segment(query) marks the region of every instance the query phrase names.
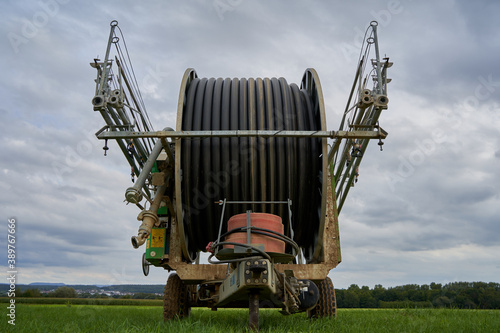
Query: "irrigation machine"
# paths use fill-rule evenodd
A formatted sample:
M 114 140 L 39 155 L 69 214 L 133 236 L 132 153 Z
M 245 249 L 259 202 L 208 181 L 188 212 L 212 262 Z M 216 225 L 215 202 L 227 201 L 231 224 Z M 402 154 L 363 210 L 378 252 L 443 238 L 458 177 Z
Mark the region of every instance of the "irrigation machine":
M 155 131 L 148 117 L 121 30 L 116 21 L 112 21 L 104 60 L 96 59 L 90 65 L 97 70 L 95 95 L 92 100 L 93 110 L 100 113 L 106 124 L 95 135 L 104 142 L 104 155 L 108 149 L 108 140 L 115 140 L 130 166 L 133 185 L 125 190 L 125 201 L 139 208 L 139 230 L 130 240 L 134 248 L 145 247 L 141 266 L 146 276 L 151 265 L 170 271 L 165 289 L 163 315 L 165 320 L 189 316 L 191 307 L 208 307 L 214 310 L 227 307 L 244 307 L 249 309 L 249 328 L 258 329 L 260 307 L 278 308 L 285 315 L 307 311 L 311 318 L 336 316 L 335 290 L 328 273 L 341 262 L 338 216 L 349 192 L 357 180 L 359 167 L 370 140 L 376 140 L 381 149 L 387 134 L 379 125 L 379 116 L 388 106 L 386 70 L 392 65 L 388 58 L 380 59 L 377 35 L 377 21 L 372 21 L 366 31 L 350 93 L 338 130 L 327 130 L 322 88 L 316 70 L 307 68 L 299 84 L 290 84 L 283 78 L 200 78 L 194 69 L 187 69 L 181 81 L 175 129 L 168 127 Z M 200 251 L 207 253 L 209 259 L 200 261 Z

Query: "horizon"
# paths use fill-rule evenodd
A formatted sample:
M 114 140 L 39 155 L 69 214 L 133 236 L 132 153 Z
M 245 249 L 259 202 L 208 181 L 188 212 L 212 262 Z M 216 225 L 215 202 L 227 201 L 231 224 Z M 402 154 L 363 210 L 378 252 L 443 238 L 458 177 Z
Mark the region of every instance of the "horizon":
M 16 283 L 27 284 L 38 280 L 88 285 L 95 280 L 104 285 L 127 284 L 165 284 L 169 273 L 152 267 L 148 277 L 143 276 L 141 265 L 143 249 L 133 249 L 129 238 L 137 233 L 139 208 L 123 203 L 126 188 L 131 186 L 130 167 L 114 141 L 104 158 L 103 143 L 93 135 L 105 124 L 90 103 L 95 93 L 96 69 L 89 66 L 95 57 L 104 57 L 112 19 L 119 22 L 151 122 L 156 128 L 175 127 L 180 82 L 186 68 L 194 68 L 201 77 L 284 77 L 290 84 L 299 82 L 306 68 L 315 68 L 320 78 L 325 104 L 328 130 L 338 130 L 355 74 L 364 31 L 372 20 L 377 20 L 381 56 L 388 56 L 394 64 L 388 71 L 388 109 L 382 112 L 379 125 L 389 133 L 381 152 L 375 141 L 369 145 L 359 169 L 359 181 L 352 188 L 339 217 L 342 262 L 328 274 L 337 288 L 348 288 L 352 283 L 360 286 L 421 284 L 497 280 L 500 276 L 500 177 L 500 68 L 497 64 L 500 45 L 500 23 L 495 14 L 500 12 L 499 1 L 472 2 L 463 0 L 437 2 L 399 1 L 314 2 L 294 1 L 233 1 L 223 10 L 213 1 L 164 2 L 160 1 L 91 4 L 75 1 L 44 2 L 2 1 L 0 10 L 5 15 L 0 27 L 2 55 L 0 86 L 0 116 L 0 209 L 4 216 L 4 226 L 0 230 L 0 248 L 7 249 L 7 220 L 15 217 Z M 7 259 L 0 266 L 7 273 Z M 202 264 L 209 255 L 202 252 Z
M 69 284 L 61 282 L 50 283 L 36 282 L 27 284 L 25 283 L 16 284 L 16 286 L 22 285 L 23 286 L 37 285 L 46 286 L 56 285 L 67 286 L 88 286 L 103 287 L 135 285 L 142 286 L 164 286 L 165 284 L 158 283 L 146 284 L 135 284 L 131 283 L 127 284 L 89 284 L 73 283 Z M 375 287 L 380 286 L 387 289 L 410 285 L 426 286 L 430 286 L 432 284 L 441 284 L 443 287 L 449 284 L 458 283 L 483 283 L 490 284 L 488 283 L 500 284 L 500 282 L 490 281 L 454 281 L 443 284 L 432 281 L 432 282 L 422 284 L 414 283 L 409 283 L 400 285 L 390 286 L 385 286 L 381 284 L 376 284 L 372 287 L 373 286 L 367 286 L 371 289 L 374 289 Z M 341 288 L 335 287 L 335 289 L 348 289 L 352 285 L 356 285 L 359 287 L 363 287 L 368 285 L 361 285 L 354 283 L 345 288 Z M 9 285 L 9 283 L 0 283 L 0 285 Z

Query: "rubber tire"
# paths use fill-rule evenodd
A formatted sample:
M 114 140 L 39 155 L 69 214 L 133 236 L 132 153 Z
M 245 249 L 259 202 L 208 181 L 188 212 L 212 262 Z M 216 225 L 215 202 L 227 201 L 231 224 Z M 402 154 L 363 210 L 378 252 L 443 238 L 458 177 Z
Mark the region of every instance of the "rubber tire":
M 171 274 L 168 278 L 164 291 L 163 317 L 165 321 L 169 320 L 185 318 L 189 316 L 191 308 L 189 294 L 188 289 L 177 274 Z
M 319 290 L 319 299 L 317 305 L 312 309 L 308 311 L 309 318 L 329 318 L 336 319 L 336 301 L 335 290 L 331 280 L 328 276 L 326 279 L 316 284 Z

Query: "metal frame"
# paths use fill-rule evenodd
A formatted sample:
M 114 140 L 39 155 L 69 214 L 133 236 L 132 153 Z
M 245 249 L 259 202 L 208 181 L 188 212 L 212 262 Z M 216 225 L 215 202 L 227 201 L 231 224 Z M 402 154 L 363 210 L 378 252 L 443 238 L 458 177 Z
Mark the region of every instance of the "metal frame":
M 360 131 L 356 130 L 352 131 L 303 131 L 281 130 L 234 130 L 212 131 L 163 131 L 145 132 L 123 131 L 104 131 L 110 127 L 105 126 L 96 133 L 97 139 L 121 139 L 144 138 L 171 138 L 175 139 L 182 138 L 194 138 L 217 137 L 221 138 L 238 137 L 259 137 L 263 138 L 284 137 L 288 137 L 305 138 L 309 137 L 339 139 L 354 139 L 358 138 L 367 139 L 384 139 L 388 134 L 384 131 Z
M 137 219 L 143 221 L 136 236 L 132 237 L 132 243 L 136 248 L 146 241 L 153 227 L 158 227 L 160 223 L 157 213 L 160 205 L 166 204 L 170 214 L 170 224 L 163 230 L 169 238 L 168 253 L 153 265 L 176 271 L 182 281 L 187 284 L 211 283 L 220 285 L 214 289 L 219 301 L 216 307 L 249 295 L 249 329 L 258 329 L 259 290 L 268 296 L 277 293 L 276 282 L 282 281 L 284 294 L 284 314 L 297 313 L 298 307 L 295 301 L 289 303 L 287 290 L 295 290 L 290 295 L 298 299 L 298 293 L 301 289 L 299 281 L 295 287 L 285 286 L 292 281 L 302 280 L 324 281 L 331 269 L 335 268 L 341 261 L 338 215 L 350 190 L 358 176 L 358 169 L 370 139 L 379 139 L 380 150 L 388 133 L 379 126 L 378 120 L 382 110 L 387 109 L 388 100 L 387 95 L 387 69 L 392 66 L 388 58 L 380 59 L 376 21 L 372 21 L 366 32 L 355 77 L 341 123 L 338 131 L 326 131 L 325 105 L 319 77 L 314 69 L 307 68 L 302 78 L 300 89 L 307 91 L 314 116 L 320 119 L 319 131 L 279 130 L 242 130 L 182 131 L 183 113 L 186 98 L 187 88 L 198 75 L 194 69 L 188 67 L 182 79 L 177 107 L 176 130 L 169 128 L 159 131 L 153 131 L 143 103 L 132 66 L 124 43 L 127 58 L 123 58 L 116 31 L 121 32 L 117 21 L 112 21 L 104 60 L 95 59 L 91 66 L 97 70 L 96 89 L 92 102 L 94 111 L 99 111 L 106 124 L 96 134 L 97 138 L 105 141 L 104 152 L 108 151 L 107 140 L 115 139 L 132 169 L 132 182 L 137 175 L 137 182 L 126 190 L 125 197 L 127 202 L 135 204 L 142 210 Z M 181 183 L 182 179 L 181 160 L 182 153 L 181 140 L 215 138 L 233 138 L 238 137 L 271 139 L 276 138 L 313 138 L 321 143 L 321 182 L 315 185 L 314 190 L 321 191 L 321 209 L 318 233 L 314 235 L 311 248 L 300 247 L 295 243 L 290 198 L 286 201 L 229 201 L 225 198 L 217 202 L 222 208 L 217 240 L 206 248 L 215 256 L 220 246 L 228 244 L 238 248 L 238 257 L 243 247 L 249 255 L 256 252 L 262 256 L 261 267 L 244 269 L 241 259 L 230 259 L 224 261 L 223 252 L 219 252 L 219 262 L 208 261 L 212 264 L 199 264 L 199 254 L 189 249 L 185 235 Z M 292 257 L 288 252 L 283 260 L 270 255 L 251 243 L 251 233 L 259 229 L 251 225 L 250 210 L 246 211 L 246 227 L 237 228 L 233 232 L 246 232 L 246 244 L 221 241 L 222 230 L 226 204 L 288 204 L 289 235 L 277 234 L 292 246 Z M 118 68 L 116 80 L 112 71 L 113 60 L 109 58 L 112 44 L 116 47 L 118 56 L 115 63 Z M 363 78 L 371 45 L 375 46 L 375 59 L 371 59 L 372 70 Z M 262 278 L 245 279 L 242 284 L 233 281 L 250 274 L 253 269 Z M 309 263 L 303 264 L 301 256 L 304 249 L 313 253 L 307 259 Z M 144 197 L 152 204 L 149 210 L 144 209 L 140 204 Z M 149 264 L 143 255 L 143 269 L 146 276 L 149 269 Z M 373 91 L 366 87 L 370 75 L 373 80 Z M 327 139 L 333 139 L 333 143 L 328 151 Z M 164 149 L 168 157 L 158 158 Z M 158 165 L 158 173 L 152 173 L 154 165 Z M 299 263 L 290 263 L 298 255 Z M 166 191 L 172 184 L 175 189 Z M 226 263 L 233 266 L 213 264 Z
M 146 114 L 134 89 L 132 77 L 128 77 L 126 64 L 116 59 L 118 80 L 121 102 L 117 104 L 107 99 L 114 97 L 108 82 L 113 79 L 111 69 L 113 60 L 109 58 L 111 45 L 118 43 L 119 39 L 115 35 L 115 28 L 119 30 L 116 21 L 112 21 L 105 57 L 103 61 L 96 59 L 91 64 L 97 71 L 95 97 L 93 101 L 95 111 L 99 111 L 107 124 L 95 134 L 100 140 L 115 139 L 139 180 L 137 184 L 128 189 L 127 201 L 135 203 L 142 209 L 139 203 L 143 195 L 150 201 L 152 196 L 151 187 L 145 183 L 157 155 L 163 148 L 167 152 L 168 162 L 175 171 L 175 184 L 180 183 L 180 171 L 181 139 L 221 137 L 298 138 L 321 138 L 323 162 L 322 201 L 321 224 L 319 229 L 318 244 L 314 250 L 313 263 L 305 264 L 276 264 L 278 271 L 293 270 L 298 279 L 323 280 L 331 269 L 335 267 L 341 260 L 339 241 L 338 214 L 353 182 L 357 167 L 360 163 L 369 141 L 373 139 L 385 140 L 387 133 L 378 125 L 378 118 L 382 110 L 387 108 L 387 83 L 386 70 L 392 65 L 386 57 L 381 62 L 378 45 L 377 26 L 376 21 L 370 22 L 371 33 L 366 40 L 367 51 L 370 45 L 375 45 L 375 59 L 370 60 L 375 72 L 373 93 L 369 97 L 385 98 L 385 104 L 374 98 L 372 104 L 363 105 L 356 100 L 352 106 L 351 101 L 357 89 L 359 94 L 365 87 L 368 78 L 362 79 L 364 67 L 368 62 L 361 57 L 341 125 L 338 131 L 326 131 L 326 120 L 322 89 L 316 71 L 310 68 L 306 70 L 301 82 L 301 89 L 307 90 L 313 101 L 315 111 L 321 118 L 321 131 L 257 130 L 211 131 L 182 131 L 182 111 L 185 100 L 186 88 L 197 75 L 194 69 L 187 69 L 182 80 L 179 94 L 176 130 L 151 131 L 147 128 L 143 129 L 124 112 L 126 106 L 134 117 L 139 114 L 144 124 Z M 182 216 L 181 189 L 177 185 L 172 195 L 163 197 L 171 214 L 170 237 L 170 251 L 168 257 L 161 264 L 165 269 L 177 271 L 181 279 L 189 283 L 198 283 L 202 281 L 223 279 L 227 273 L 226 267 L 218 265 L 200 264 L 191 264 L 194 260 L 187 251 L 183 225 L 179 220 Z M 360 146 L 360 153 L 353 157 L 349 166 L 345 164 L 353 143 Z M 345 126 L 346 115 L 354 110 L 353 123 Z M 326 139 L 334 139 L 333 146 L 327 151 Z M 127 146 L 127 142 L 133 142 L 137 151 L 130 151 Z M 150 143 L 156 141 L 155 148 L 148 147 Z M 223 219 L 225 204 L 229 202 L 224 198 Z M 173 141 L 167 142 L 167 137 Z
M 320 281 L 326 278 L 330 270 L 334 268 L 340 263 L 341 259 L 339 237 L 338 216 L 336 206 L 336 199 L 333 191 L 331 175 L 329 173 L 327 185 L 327 203 L 324 232 L 322 238 L 318 241 L 322 244 L 321 256 L 318 263 L 308 264 L 275 264 L 276 268 L 281 274 L 288 270 L 293 270 L 294 276 L 298 279 L 306 279 L 314 281 Z M 179 229 L 183 227 L 177 221 L 173 213 L 172 218 L 172 226 L 170 236 L 170 251 L 168 259 L 165 261 L 163 267 L 168 270 L 174 270 L 185 283 L 190 284 L 198 284 L 204 281 L 217 280 L 223 280 L 227 275 L 227 269 L 226 265 L 201 264 L 193 264 L 185 262 L 182 257 L 180 240 L 178 235 Z

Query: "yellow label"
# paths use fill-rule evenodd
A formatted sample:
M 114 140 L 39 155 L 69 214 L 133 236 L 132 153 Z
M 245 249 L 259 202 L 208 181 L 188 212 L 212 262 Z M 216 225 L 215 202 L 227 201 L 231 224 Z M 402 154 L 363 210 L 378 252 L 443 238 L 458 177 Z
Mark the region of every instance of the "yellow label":
M 164 233 L 165 233 L 164 229 L 153 229 L 151 235 L 151 242 L 150 247 L 153 248 L 164 247 Z

